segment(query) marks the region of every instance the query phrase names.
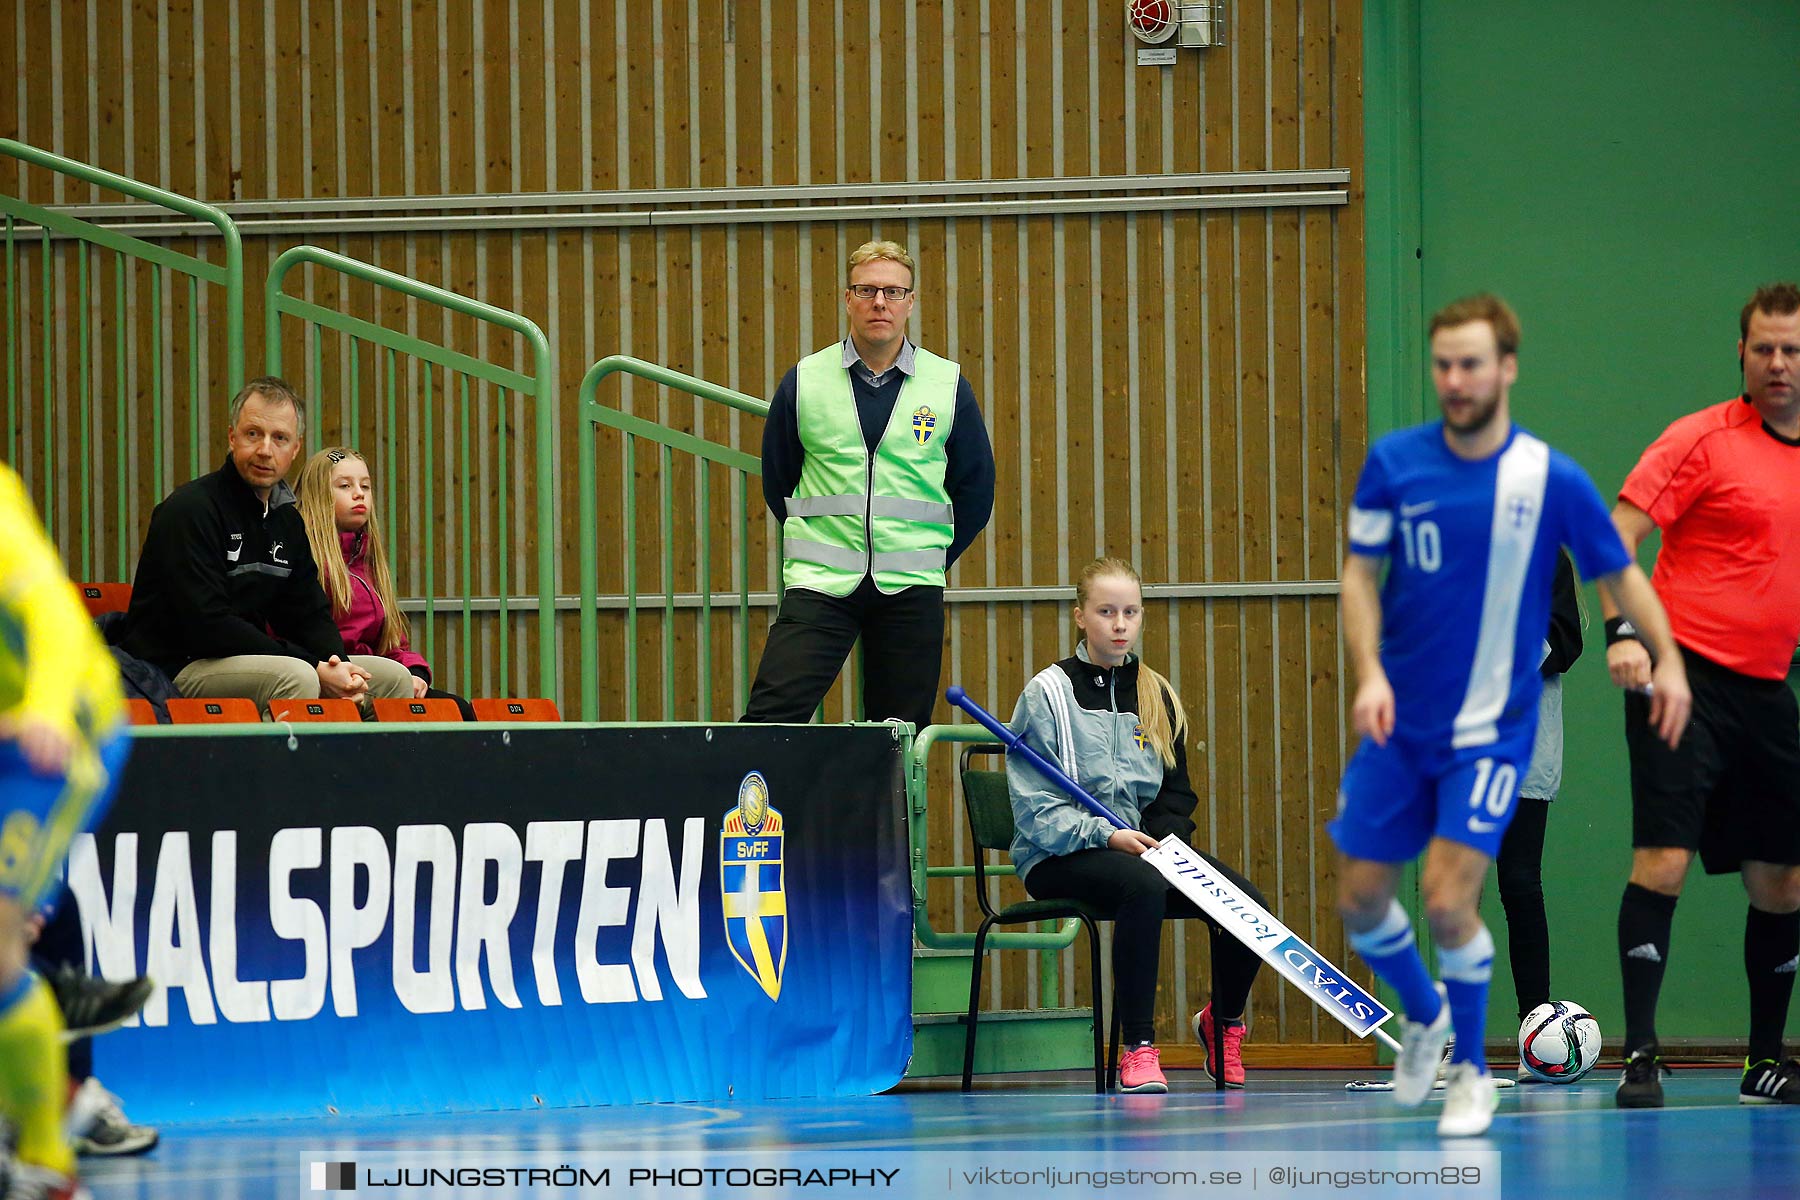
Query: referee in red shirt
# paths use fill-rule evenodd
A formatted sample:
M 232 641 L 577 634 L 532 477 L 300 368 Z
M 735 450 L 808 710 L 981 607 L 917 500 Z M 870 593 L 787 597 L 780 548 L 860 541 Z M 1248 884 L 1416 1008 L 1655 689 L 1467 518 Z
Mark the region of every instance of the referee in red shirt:
M 1614 1099 L 1621 1108 L 1663 1106 L 1654 1016 L 1669 949 L 1672 914 L 1695 851 L 1709 874 L 1740 872 L 1749 900 L 1743 949 L 1750 996 L 1749 1049 L 1739 1102 L 1800 1104 L 1800 1061 L 1784 1058 L 1783 1032 L 1800 952 L 1800 712 L 1785 679 L 1800 635 L 1800 287 L 1784 282 L 1759 289 L 1741 311 L 1739 351 L 1745 393 L 1676 420 L 1645 452 L 1623 485 L 1613 518 L 1629 550 L 1659 527 L 1663 538 L 1652 577 L 1686 661 L 1693 697 L 1692 718 L 1682 742 L 1671 750 L 1648 727 L 1648 699 L 1630 690 L 1625 707 L 1633 806 L 1633 866 L 1620 906 L 1618 934 L 1625 1003 L 1627 1063 Z M 1650 656 L 1603 595 L 1609 671 L 1615 683 L 1633 690 L 1650 682 Z

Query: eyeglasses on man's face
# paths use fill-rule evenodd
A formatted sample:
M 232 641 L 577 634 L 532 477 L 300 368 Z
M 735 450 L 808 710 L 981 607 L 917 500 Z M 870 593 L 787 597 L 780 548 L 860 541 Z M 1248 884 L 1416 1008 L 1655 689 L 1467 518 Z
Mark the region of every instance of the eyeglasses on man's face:
M 896 286 L 879 287 L 865 284 L 851 284 L 848 289 L 855 298 L 864 301 L 871 301 L 880 293 L 889 303 L 898 303 L 906 300 L 912 293 L 914 289 L 906 287 Z

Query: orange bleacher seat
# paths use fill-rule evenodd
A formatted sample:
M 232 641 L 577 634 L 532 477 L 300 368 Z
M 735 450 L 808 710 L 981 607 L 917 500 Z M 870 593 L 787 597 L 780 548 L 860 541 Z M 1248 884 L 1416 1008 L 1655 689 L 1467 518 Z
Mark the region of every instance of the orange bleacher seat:
M 340 697 L 301 700 L 297 699 L 280 699 L 270 702 L 269 709 L 271 718 L 276 721 L 305 722 L 359 722 L 362 716 L 354 700 Z
M 527 721 L 532 722 L 556 722 L 561 720 L 560 714 L 553 700 L 545 698 L 489 698 L 472 700 L 472 706 L 478 721 L 487 722 Z
M 130 697 L 126 700 L 131 725 L 157 725 L 158 721 L 154 708 L 148 700 L 140 697 Z
M 248 698 L 231 697 L 227 698 L 172 698 L 167 703 L 172 723 L 177 724 L 233 723 L 260 723 L 260 716 L 254 702 Z
M 84 604 L 91 617 L 97 617 L 110 612 L 123 612 L 128 609 L 132 593 L 132 585 L 123 583 L 81 583 L 77 586 Z
M 377 720 L 384 722 L 461 722 L 461 713 L 455 702 L 447 698 L 418 699 L 376 698 L 373 702 Z

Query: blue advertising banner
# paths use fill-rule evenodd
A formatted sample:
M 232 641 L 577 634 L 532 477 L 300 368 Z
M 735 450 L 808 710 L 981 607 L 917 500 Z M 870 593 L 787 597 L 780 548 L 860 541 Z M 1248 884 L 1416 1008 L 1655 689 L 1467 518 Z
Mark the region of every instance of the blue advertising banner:
M 870 1094 L 895 1084 L 911 1057 L 911 918 L 901 749 L 888 727 L 674 726 L 251 736 L 140 738 L 108 822 L 72 849 L 68 877 L 94 970 L 113 979 L 147 972 L 161 985 L 138 1021 L 96 1043 L 97 1071 L 147 1122 L 335 1113 L 387 1113 Z

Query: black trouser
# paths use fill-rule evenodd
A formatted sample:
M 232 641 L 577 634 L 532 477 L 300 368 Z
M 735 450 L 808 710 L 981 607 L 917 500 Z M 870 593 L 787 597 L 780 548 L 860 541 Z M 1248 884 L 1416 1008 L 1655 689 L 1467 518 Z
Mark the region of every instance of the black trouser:
M 65 890 L 58 904 L 31 950 L 33 966 L 42 972 L 55 967 L 71 966 L 79 970 L 85 969 L 85 949 L 78 909 L 74 897 Z M 68 1045 L 68 1065 L 71 1082 L 79 1084 L 92 1074 L 92 1038 L 82 1038 Z
M 1114 919 L 1113 950 L 1114 1004 L 1120 1021 L 1122 1042 L 1126 1047 L 1155 1040 L 1154 1009 L 1163 918 L 1200 918 L 1209 924 L 1213 969 L 1212 1004 L 1219 1019 L 1241 1016 L 1261 960 L 1254 951 L 1206 917 L 1184 894 L 1171 888 L 1162 873 L 1140 856 L 1102 847 L 1044 860 L 1031 867 L 1025 878 L 1025 889 L 1036 899 L 1075 899 Z M 1200 851 L 1206 861 L 1261 906 L 1268 907 L 1260 891 L 1242 875 Z
M 862 691 L 864 719 L 875 721 L 898 717 L 920 728 L 931 723 L 941 666 L 944 625 L 943 588 L 914 586 L 889 596 L 881 593 L 867 576 L 850 595 L 840 598 L 798 587 L 785 593 L 768 637 L 742 721 L 750 722 L 808 722 L 832 685 L 858 636 L 863 640 Z
M 1550 800 L 1520 796 L 1512 822 L 1504 836 L 1496 862 L 1499 894 L 1506 914 L 1510 961 L 1521 1022 L 1532 1009 L 1550 1000 L 1549 936 L 1542 887 L 1542 860 Z
M 472 705 L 470 701 L 459 695 L 447 692 L 434 687 L 428 687 L 423 699 L 437 699 L 442 698 L 449 699 L 456 703 L 464 722 L 475 722 L 477 718 Z

